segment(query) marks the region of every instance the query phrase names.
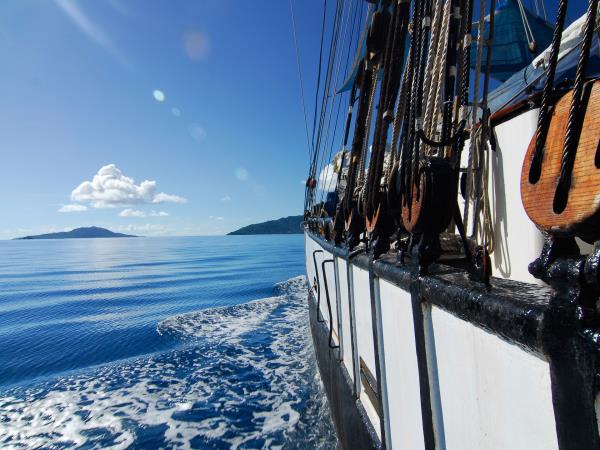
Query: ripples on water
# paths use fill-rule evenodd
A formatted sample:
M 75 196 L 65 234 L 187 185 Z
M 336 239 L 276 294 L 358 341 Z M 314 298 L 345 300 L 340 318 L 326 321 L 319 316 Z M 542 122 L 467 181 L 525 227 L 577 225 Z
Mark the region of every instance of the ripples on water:
M 302 236 L 274 237 L 242 237 L 10 242 L 0 244 L 0 337 L 0 446 L 37 448 L 83 448 L 112 446 L 121 448 L 334 448 L 335 438 L 313 356 L 306 312 L 306 281 L 302 274 Z

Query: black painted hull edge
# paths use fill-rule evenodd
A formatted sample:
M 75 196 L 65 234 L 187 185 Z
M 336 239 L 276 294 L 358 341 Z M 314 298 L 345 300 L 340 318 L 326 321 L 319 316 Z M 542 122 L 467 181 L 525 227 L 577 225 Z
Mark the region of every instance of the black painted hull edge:
M 368 418 L 360 400 L 355 399 L 353 394 L 352 381 L 344 365 L 339 362 L 337 349 L 331 349 L 328 344 L 329 332 L 326 323 L 317 322 L 316 311 L 316 301 L 313 295 L 309 294 L 308 303 L 311 332 L 318 366 L 328 399 L 331 414 L 335 425 L 337 436 L 342 448 L 347 449 L 381 449 L 381 444 L 376 432 Z

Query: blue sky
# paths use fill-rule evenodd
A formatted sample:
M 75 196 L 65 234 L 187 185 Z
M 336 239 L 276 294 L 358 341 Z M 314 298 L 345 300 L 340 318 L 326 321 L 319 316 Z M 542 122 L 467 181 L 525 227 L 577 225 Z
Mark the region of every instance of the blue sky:
M 0 81 L 3 93 L 0 105 L 2 175 L 0 179 L 0 200 L 2 207 L 0 238 L 93 225 L 145 234 L 220 234 L 252 222 L 301 213 L 308 159 L 288 1 L 249 2 L 221 0 L 192 1 L 98 0 L 4 0 L 0 5 L 0 54 L 3 60 Z M 318 44 L 322 3 L 318 0 L 294 1 L 307 92 L 312 92 Z M 156 183 L 152 186 L 140 184 L 146 180 Z
M 0 239 L 93 225 L 145 235 L 192 235 L 221 234 L 247 224 L 302 212 L 308 158 L 288 0 L 273 0 L 258 2 L 223 0 L 3 0 L 0 4 L 0 55 L 2 59 L 0 115 L 0 202 L 1 206 Z M 309 116 L 312 112 L 323 0 L 293 0 Z M 583 0 L 570 2 L 571 20 L 585 9 Z

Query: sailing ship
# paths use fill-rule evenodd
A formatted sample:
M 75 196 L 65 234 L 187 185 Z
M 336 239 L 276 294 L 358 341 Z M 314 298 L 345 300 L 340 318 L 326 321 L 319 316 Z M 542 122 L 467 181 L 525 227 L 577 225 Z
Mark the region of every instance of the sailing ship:
M 589 0 L 585 14 L 568 25 L 567 0 L 558 1 L 552 23 L 548 19 L 549 6 L 536 0 L 526 7 L 521 0 L 399 0 L 339 1 L 324 4 L 313 130 L 306 126 L 310 162 L 305 194 L 305 254 L 311 329 L 317 360 L 342 448 L 447 449 L 600 449 L 600 316 L 598 310 L 600 286 L 600 78 L 598 0 Z M 338 127 L 339 110 L 347 106 L 346 120 Z

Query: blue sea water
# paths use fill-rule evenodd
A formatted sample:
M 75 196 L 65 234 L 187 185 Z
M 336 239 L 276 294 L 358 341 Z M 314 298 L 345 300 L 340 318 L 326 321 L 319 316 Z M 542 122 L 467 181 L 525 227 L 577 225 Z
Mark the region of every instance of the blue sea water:
M 315 362 L 307 319 L 302 236 L 227 236 L 217 237 L 0 241 L 0 446 L 11 448 L 334 448 L 336 440 Z

